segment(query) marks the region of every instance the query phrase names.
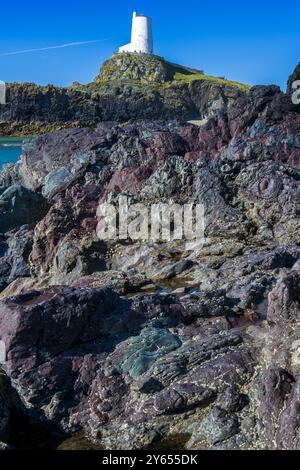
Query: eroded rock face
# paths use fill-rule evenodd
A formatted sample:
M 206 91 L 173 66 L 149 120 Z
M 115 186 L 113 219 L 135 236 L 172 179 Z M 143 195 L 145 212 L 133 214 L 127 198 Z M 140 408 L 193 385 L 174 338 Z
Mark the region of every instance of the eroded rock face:
M 0 339 L 6 346 L 7 360 L 3 366 L 25 408 L 25 413 L 30 423 L 68 434 L 80 430 L 106 448 L 129 449 L 155 446 L 156 441 L 184 434 L 187 449 L 299 449 L 300 257 L 299 196 L 300 192 L 299 139 L 300 114 L 289 97 L 273 86 L 255 88 L 227 111 L 220 112 L 201 127 L 174 121 L 134 122 L 121 126 L 115 123 L 101 124 L 95 129 L 70 129 L 40 137 L 25 149 L 21 162 L 0 173 L 1 225 L 0 246 Z M 119 195 L 127 196 L 130 202 L 147 204 L 171 201 L 175 203 L 199 202 L 205 206 L 206 237 L 204 247 L 188 250 L 184 241 L 162 242 L 99 240 L 96 233 L 98 203 L 117 202 Z M 0 441 L 9 442 L 9 409 L 0 399 L 3 433 L 0 423 Z
M 299 270 L 292 270 L 287 274 L 283 275 L 269 295 L 268 320 L 269 325 L 263 355 L 264 360 L 262 369 L 253 383 L 252 392 L 253 400 L 256 405 L 253 409 L 256 435 L 258 439 L 258 444 L 262 447 L 267 443 L 268 448 L 295 450 L 299 448 L 299 426 L 296 415 L 299 404 L 298 390 L 299 374 L 299 323 L 300 303 L 299 299 L 300 275 Z
M 236 308 L 237 297 L 220 292 L 215 294 L 194 292 L 179 298 L 175 295 L 149 295 L 123 299 L 109 289 L 85 288 L 56 288 L 32 292 L 0 302 L 0 322 L 1 340 L 5 342 L 7 350 L 6 370 L 12 379 L 15 388 L 29 407 L 31 420 L 69 433 L 84 428 L 89 435 L 111 448 L 136 448 L 145 446 L 175 431 L 190 434 L 189 447 L 209 446 L 213 448 L 274 448 L 274 436 L 278 435 L 278 448 L 297 448 L 297 428 L 295 424 L 297 355 L 297 330 L 295 326 L 299 304 L 299 272 L 293 271 L 286 278 L 280 280 L 269 296 L 268 319 L 270 331 L 264 321 L 244 316 L 245 306 Z M 257 376 L 254 372 L 258 360 L 265 366 Z M 286 362 L 292 344 L 295 356 Z M 256 300 L 252 296 L 251 309 L 259 303 L 260 295 Z M 286 325 L 285 315 L 290 315 L 293 319 L 290 325 Z
M 33 226 L 37 221 L 41 219 L 46 212 L 48 207 L 46 202 L 42 196 L 19 185 L 14 185 L 10 187 L 0 195 L 0 225 L 2 233 L 4 233 L 27 224 Z
M 172 80 L 174 73 L 170 64 L 169 64 L 161 58 L 150 54 L 115 54 L 112 58 L 108 60 L 102 65 L 98 79 L 115 81 L 120 79 L 139 80 L 145 83 L 153 82 L 156 83 L 161 83 Z
M 203 319 L 198 325 L 193 325 L 193 338 L 189 334 L 190 324 L 188 311 L 191 307 L 179 302 L 174 296 L 147 296 L 133 300 L 122 299 L 110 289 L 53 288 L 39 292 L 32 292 L 2 301 L 0 305 L 0 322 L 1 340 L 5 342 L 7 357 L 6 370 L 12 379 L 14 386 L 24 401 L 32 410 L 30 414 L 34 422 L 55 423 L 58 429 L 71 432 L 83 427 L 95 437 L 101 437 L 108 446 L 139 447 L 139 437 L 135 433 L 135 423 L 143 428 L 152 427 L 150 435 L 146 432 L 143 438 L 144 443 L 164 426 L 171 428 L 178 420 L 178 412 L 184 413 L 197 408 L 226 390 L 228 380 L 241 385 L 250 377 L 253 365 L 253 351 L 246 345 L 239 331 L 230 331 L 228 321 L 221 322 Z M 114 438 L 116 426 L 129 428 L 122 443 L 118 437 Z M 146 415 L 143 410 L 146 405 L 148 411 Z
M 2 251 L 0 254 L 1 277 L 0 278 L 0 292 L 16 279 L 30 277 L 30 270 L 28 264 L 28 260 L 32 247 L 33 239 L 32 241 L 33 233 L 31 229 L 30 231 L 26 225 L 18 230 L 7 233 L 2 242 Z
M 87 85 L 74 84 L 66 89 L 53 86 L 40 86 L 30 83 L 15 83 L 7 84 L 7 104 L 2 106 L 0 112 L 0 132 L 6 135 L 32 135 L 73 127 L 94 126 L 104 121 L 125 122 L 138 119 L 200 119 L 211 115 L 216 111 L 231 106 L 237 98 L 249 90 L 249 86 L 211 77 L 206 79 L 202 72 L 167 62 L 163 58 L 145 54 L 117 54 L 104 63 L 100 74 L 94 81 Z M 193 73 L 195 76 L 191 85 L 189 78 Z M 182 79 L 176 79 L 176 74 L 180 75 Z

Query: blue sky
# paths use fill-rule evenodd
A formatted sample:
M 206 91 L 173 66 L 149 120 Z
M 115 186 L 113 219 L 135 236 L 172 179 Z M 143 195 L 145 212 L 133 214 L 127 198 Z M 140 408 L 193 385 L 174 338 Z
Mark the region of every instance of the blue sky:
M 6 81 L 29 81 L 43 84 L 52 83 L 65 86 L 76 80 L 86 84 L 97 74 L 101 63 L 122 45 L 129 42 L 132 10 L 153 16 L 155 53 L 175 62 L 203 69 L 208 74 L 220 76 L 252 84 L 266 84 L 275 83 L 284 88 L 288 76 L 300 59 L 300 0 L 272 1 L 195 0 L 132 0 L 96 1 L 92 0 L 78 1 L 61 0 L 27 1 L 14 0 L 13 4 L 6 1 L 0 5 L 0 79 Z M 95 40 L 99 42 L 52 50 L 5 56 L 1 54 L 25 49 L 42 48 L 68 43 Z

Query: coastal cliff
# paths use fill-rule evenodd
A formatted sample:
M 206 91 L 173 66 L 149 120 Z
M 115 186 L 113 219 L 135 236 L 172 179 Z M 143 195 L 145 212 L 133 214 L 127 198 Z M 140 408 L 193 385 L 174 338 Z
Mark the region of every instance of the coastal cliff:
M 167 119 L 185 120 L 206 118 L 218 110 L 229 107 L 240 96 L 248 91 L 251 87 L 220 78 L 207 76 L 200 71 L 170 63 L 159 57 L 145 54 L 117 54 L 104 63 L 99 75 L 94 81 L 87 85 L 76 83 L 69 87 L 61 88 L 53 86 L 40 86 L 30 83 L 15 83 L 7 84 L 7 104 L 0 107 L 0 135 L 33 135 L 63 128 L 84 126 L 93 127 L 103 121 L 123 122 L 144 119 L 148 120 Z

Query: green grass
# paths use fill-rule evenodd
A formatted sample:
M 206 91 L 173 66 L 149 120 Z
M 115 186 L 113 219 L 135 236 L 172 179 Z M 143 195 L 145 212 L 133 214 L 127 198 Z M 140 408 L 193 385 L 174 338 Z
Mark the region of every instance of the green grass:
M 249 85 L 233 81 L 207 75 L 199 73 L 197 74 L 185 74 L 177 72 L 176 72 L 174 76 L 174 80 L 182 82 L 191 82 L 197 80 L 204 80 L 213 82 L 222 85 L 230 86 L 238 88 L 245 92 L 248 92 L 251 88 L 251 86 Z
M 94 89 L 100 92 L 101 88 L 105 88 L 105 83 L 111 81 L 108 76 L 115 71 L 119 61 L 125 59 L 131 62 L 135 62 L 138 66 L 140 62 L 143 66 L 149 62 L 149 73 L 146 74 L 145 80 L 134 80 L 127 76 L 126 80 L 137 86 L 140 84 L 152 86 L 160 90 L 168 87 L 174 85 L 174 81 L 180 84 L 188 84 L 198 80 L 210 82 L 222 86 L 230 86 L 238 89 L 243 92 L 247 92 L 252 88 L 249 85 L 223 78 L 205 75 L 202 70 L 197 69 L 184 66 L 167 61 L 163 57 L 149 55 L 131 54 L 117 54 L 103 64 L 102 71 L 102 75 L 98 76 L 95 81 L 98 85 L 98 88 Z M 155 70 L 156 65 L 158 70 L 163 70 L 165 77 L 165 81 L 156 83 L 154 72 L 152 77 L 152 69 Z M 122 79 L 121 75 L 118 79 Z M 105 72 L 103 76 L 103 71 Z

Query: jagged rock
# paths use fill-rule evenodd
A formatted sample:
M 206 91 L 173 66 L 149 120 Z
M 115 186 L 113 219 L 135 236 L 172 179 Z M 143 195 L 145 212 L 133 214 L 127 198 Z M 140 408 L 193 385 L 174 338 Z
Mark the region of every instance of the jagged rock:
M 69 247 L 72 254 L 85 252 L 93 258 L 90 248 L 95 243 L 103 247 L 99 240 L 95 241 L 95 232 L 97 224 L 96 213 L 98 205 L 98 200 L 102 189 L 94 185 L 81 186 L 76 185 L 66 191 L 65 196 L 58 196 L 45 217 L 36 227 L 35 230 L 33 250 L 31 254 L 31 262 L 36 272 L 48 272 L 50 268 L 54 268 L 54 260 L 57 255 L 56 262 L 56 267 L 62 267 L 63 271 L 68 273 L 76 264 L 76 260 L 73 255 L 68 268 L 68 258 L 65 263 L 63 260 L 67 257 L 62 246 Z M 97 272 L 103 256 L 101 252 L 98 256 L 96 255 L 94 266 Z M 79 270 L 76 275 L 81 275 L 90 274 L 90 270 Z M 89 266 L 93 261 L 90 257 Z M 97 269 L 97 258 L 99 260 Z M 74 240 L 79 240 L 78 244 Z M 83 248 L 78 248 L 80 244 Z
M 69 433 L 81 429 L 107 449 L 132 449 L 148 447 L 175 434 L 184 435 L 188 449 L 298 449 L 300 311 L 299 246 L 299 196 L 300 120 L 298 111 L 288 96 L 273 86 L 255 88 L 201 126 L 171 122 L 102 123 L 96 128 L 82 128 L 55 132 L 32 141 L 24 150 L 21 162 L 0 173 L 0 199 L 8 196 L 16 230 L 8 232 L 9 223 L 0 236 L 0 286 L 2 290 L 0 306 L 0 339 L 6 343 L 7 355 L 6 370 L 23 403 L 30 423 Z M 202 247 L 188 250 L 185 240 L 158 241 L 146 240 L 99 240 L 96 233 L 98 204 L 105 202 L 117 203 L 119 195 L 127 196 L 131 202 L 149 205 L 153 202 L 202 203 L 206 210 L 206 232 Z M 112 84 L 109 94 L 103 76 L 94 84 L 106 94 L 108 108 L 115 111 L 113 94 L 119 89 L 118 119 L 145 106 L 145 116 L 162 112 L 158 83 L 147 104 L 136 99 L 143 86 L 148 90 L 153 84 L 139 83 L 139 91 L 127 80 Z M 195 80 L 188 87 L 200 96 L 210 110 L 221 105 L 217 89 L 208 91 L 208 82 Z M 28 227 L 19 228 L 29 211 L 18 212 L 16 201 L 29 197 L 33 211 Z M 186 83 L 168 83 L 169 98 L 185 89 Z M 44 214 L 35 212 L 37 201 L 45 201 L 40 192 L 48 196 Z M 131 93 L 129 108 L 124 110 L 124 94 Z M 5 401 L 3 423 L 6 428 L 7 407 Z M 190 109 L 185 94 L 183 112 Z M 64 92 L 72 102 L 73 89 Z M 84 92 L 77 86 L 77 98 Z M 6 217 L 4 204 L 0 217 Z M 222 103 L 230 98 L 222 95 Z
M 16 279 L 24 277 L 30 277 L 30 270 L 28 264 L 28 260 L 32 247 L 32 232 L 26 226 L 7 234 L 7 238 L 5 240 L 5 248 L 0 259 L 0 292 Z
M 160 201 L 171 197 L 176 194 L 179 189 L 182 193 L 187 188 L 192 188 L 193 180 L 193 169 L 190 164 L 180 157 L 172 156 L 151 176 L 143 189 L 141 193 L 142 198 L 153 200 L 157 199 Z
M 70 183 L 74 180 L 72 175 L 66 168 L 62 167 L 57 169 L 56 169 L 49 173 L 46 177 L 44 181 L 43 190 L 42 188 L 42 193 L 44 197 L 52 197 L 55 193 L 67 188 Z
M 75 287 L 81 287 L 92 288 L 103 287 L 110 288 L 119 294 L 123 295 L 140 291 L 142 287 L 146 286 L 151 283 L 151 280 L 148 280 L 142 276 L 133 276 L 135 275 L 128 276 L 126 273 L 118 271 L 105 271 L 101 272 L 95 272 L 92 274 L 76 279 L 72 285 Z
M 55 422 L 59 428 L 69 432 L 81 426 L 89 427 L 94 434 L 103 430 L 106 439 L 112 439 L 116 423 L 115 419 L 121 415 L 131 428 L 132 419 L 142 420 L 139 409 L 133 410 L 136 399 L 135 385 L 130 392 L 129 382 L 135 383 L 139 390 L 141 405 L 154 387 L 158 394 L 149 409 L 150 416 L 157 420 L 166 413 L 197 407 L 226 388 L 227 381 L 235 379 L 236 383 L 243 384 L 251 369 L 251 355 L 246 350 L 240 335 L 233 333 L 212 336 L 201 341 L 190 341 L 182 334 L 176 335 L 167 330 L 173 325 L 181 326 L 184 318 L 180 313 L 184 309 L 176 299 L 171 297 L 147 297 L 131 302 L 121 299 L 109 289 L 98 289 L 52 288 L 41 292 L 32 292 L 0 302 L 0 322 L 1 340 L 5 343 L 7 354 L 6 369 L 22 399 L 27 405 L 32 404 L 30 415 L 33 422 Z M 221 366 L 223 373 L 221 378 L 215 374 Z M 98 371 L 99 360 L 105 365 Z M 169 419 L 171 424 L 176 416 L 171 414 Z M 70 397 L 65 401 L 66 393 Z M 101 428 L 106 422 L 106 429 Z M 129 339 L 124 339 L 129 333 Z M 206 383 L 206 388 L 200 385 Z
M 214 445 L 228 439 L 239 432 L 239 425 L 237 417 L 234 415 L 229 415 L 228 412 L 217 407 L 214 407 L 212 411 L 208 414 L 202 422 L 201 427 L 199 431 L 199 439 L 201 438 L 201 434 L 208 441 L 210 445 Z
M 119 370 L 136 380 L 146 373 L 152 364 L 159 358 L 181 346 L 181 341 L 176 336 L 165 330 L 156 328 L 148 328 L 141 331 L 140 335 L 131 339 L 123 344 L 121 343 L 116 351 L 116 353 L 119 357 L 121 349 L 122 359 L 118 366 Z M 116 368 L 109 372 L 112 373 L 116 373 Z M 114 361 L 114 357 L 112 356 L 111 360 Z
M 5 135 L 34 135 L 42 132 L 72 127 L 94 126 L 103 121 L 115 121 L 124 122 L 134 119 L 197 119 L 212 114 L 217 110 L 232 105 L 237 98 L 248 91 L 250 87 L 245 85 L 213 77 L 207 77 L 200 71 L 170 63 L 161 58 L 149 55 L 117 54 L 104 63 L 100 76 L 87 85 L 74 84 L 66 89 L 49 85 L 43 87 L 31 83 L 7 84 L 7 105 L 1 106 L 0 119 L 1 119 L 0 130 Z
M 166 61 L 162 58 L 153 55 L 143 54 L 116 54 L 102 65 L 98 79 L 99 80 L 109 80 L 113 81 L 122 79 L 137 80 L 147 83 L 151 82 L 160 83 L 172 80 L 174 75 L 174 66 Z M 185 73 L 189 73 L 186 69 Z
M 0 194 L 2 193 L 11 186 L 16 185 L 22 185 L 22 178 L 20 174 L 20 164 L 6 164 L 0 173 Z
M 4 233 L 27 224 L 32 227 L 44 216 L 48 206 L 46 202 L 42 196 L 21 186 L 14 185 L 10 187 L 0 195 L 0 225 L 2 233 Z
M 107 145 L 112 137 L 109 130 L 105 125 L 95 131 L 88 129 L 69 129 L 41 136 L 34 140 L 32 144 L 28 150 L 24 150 L 21 165 L 21 172 L 26 185 L 29 189 L 36 189 L 43 185 L 43 191 L 47 195 L 64 188 L 83 170 L 96 162 L 97 154 L 96 150 Z
M 83 290 L 54 288 L 43 292 L 32 292 L 16 298 L 11 298 L 3 302 L 0 307 L 0 322 L 1 340 L 5 343 L 7 355 L 6 369 L 14 381 L 14 386 L 20 393 L 23 400 L 39 408 L 34 411 L 33 416 L 42 419 L 66 419 L 66 427 L 73 427 L 65 413 L 80 404 L 80 400 L 84 400 L 85 392 L 95 373 L 98 360 L 103 356 L 105 349 L 104 342 L 97 347 L 97 341 L 108 335 L 120 334 L 126 327 L 124 326 L 129 319 L 128 314 L 124 313 L 123 321 L 117 318 L 122 309 L 122 303 L 115 294 L 108 290 Z M 65 393 L 70 393 L 70 402 L 64 402 Z M 82 353 L 80 357 L 76 348 L 82 349 Z

